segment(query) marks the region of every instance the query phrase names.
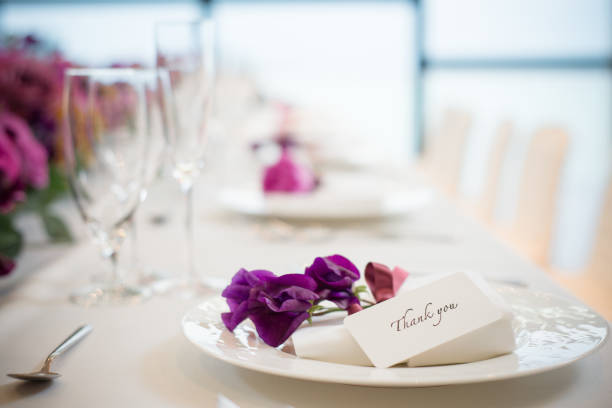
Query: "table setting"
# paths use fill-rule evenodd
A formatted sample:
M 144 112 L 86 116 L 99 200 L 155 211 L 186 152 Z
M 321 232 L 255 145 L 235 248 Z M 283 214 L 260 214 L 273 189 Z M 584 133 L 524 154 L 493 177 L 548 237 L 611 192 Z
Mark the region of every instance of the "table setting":
M 292 129 L 288 105 L 278 105 L 280 119 L 269 137 L 242 147 L 247 163 L 226 163 L 227 154 L 212 147 L 216 100 L 214 23 L 206 21 L 158 23 L 155 31 L 156 67 L 86 68 L 65 64 L 61 83 L 61 133 L 52 149 L 37 141 L 26 127 L 29 119 L 0 116 L 0 167 L 3 183 L 1 220 L 12 234 L 2 240 L 0 288 L 1 365 L 0 406 L 214 406 L 223 407 L 390 406 L 604 406 L 612 400 L 612 349 L 609 343 L 609 321 L 555 284 L 542 270 L 516 254 L 432 187 L 417 167 L 335 168 L 320 160 Z M 59 246 L 33 245 L 18 232 L 29 206 L 42 217 L 47 232 L 63 243 Z M 37 198 L 54 180 L 56 168 L 63 172 L 65 195 Z M 234 166 L 241 183 L 214 183 L 229 166 Z M 39 359 L 53 349 L 41 366 Z

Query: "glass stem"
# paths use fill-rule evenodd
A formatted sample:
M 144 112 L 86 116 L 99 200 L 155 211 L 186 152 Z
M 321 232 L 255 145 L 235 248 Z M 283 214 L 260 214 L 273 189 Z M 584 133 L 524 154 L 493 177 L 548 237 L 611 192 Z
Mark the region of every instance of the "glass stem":
M 144 276 L 141 275 L 139 269 L 139 258 L 138 235 L 136 217 L 134 214 L 129 221 L 129 230 L 131 245 L 131 268 L 132 272 L 139 271 L 138 277 L 144 280 Z
M 186 203 L 185 229 L 186 233 L 187 266 L 187 280 L 192 282 L 196 280 L 194 242 L 193 212 L 193 187 L 192 185 L 185 189 Z
M 121 280 L 119 274 L 118 255 L 117 251 L 114 251 L 109 255 L 109 259 L 111 263 L 111 269 L 112 267 L 111 274 L 111 285 L 112 287 L 116 287 L 120 286 Z

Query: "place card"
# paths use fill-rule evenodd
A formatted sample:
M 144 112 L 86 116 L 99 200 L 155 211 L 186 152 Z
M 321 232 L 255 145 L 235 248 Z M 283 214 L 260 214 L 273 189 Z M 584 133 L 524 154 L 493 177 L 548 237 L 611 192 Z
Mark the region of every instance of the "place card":
M 504 313 L 488 296 L 481 280 L 463 272 L 459 272 L 442 277 L 433 282 L 400 294 L 395 297 L 359 312 L 344 318 L 344 325 L 374 365 L 383 368 L 392 366 L 486 326 L 503 318 Z

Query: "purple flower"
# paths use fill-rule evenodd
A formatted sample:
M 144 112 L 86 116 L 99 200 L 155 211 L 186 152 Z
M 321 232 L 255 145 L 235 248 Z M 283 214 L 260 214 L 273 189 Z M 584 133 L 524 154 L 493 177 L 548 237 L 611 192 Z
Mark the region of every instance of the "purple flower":
M 302 274 L 287 274 L 278 277 L 268 270 L 258 270 L 248 271 L 243 268 L 236 273 L 221 295 L 226 298 L 231 311 L 222 315 L 222 319 L 228 330 L 233 331 L 237 325 L 249 317 L 254 324 L 260 338 L 268 345 L 275 347 L 285 342 L 309 315 L 308 310 L 314 301 L 318 299 L 318 295 L 314 291 L 318 284 L 311 278 Z
M 21 161 L 21 177 L 24 184 L 37 188 L 47 187 L 48 181 L 47 152 L 39 142 L 34 137 L 27 124 L 20 118 L 8 112 L 4 112 L 0 114 L 0 132 L 12 141 L 20 155 Z
M 25 200 L 25 189 L 29 186 L 36 188 L 41 188 L 46 186 L 48 182 L 47 154 L 44 148 L 34 138 L 27 125 L 22 119 L 8 112 L 0 112 L 0 212 L 5 213 L 11 211 L 16 203 Z
M 353 283 L 359 279 L 360 275 L 359 271 L 355 265 L 346 258 L 340 255 L 333 255 L 325 257 L 316 257 L 311 266 L 307 267 L 305 271 L 306 275 L 314 279 L 317 284 L 316 292 L 319 296 L 319 300 L 328 300 L 334 302 L 339 308 L 348 309 L 350 305 L 359 304 L 359 300 L 354 294 L 352 290 Z
M 19 179 L 21 171 L 21 163 L 19 153 L 10 138 L 2 131 L 0 131 L 0 175 L 1 179 L 0 186 L 4 187 L 15 182 Z
M 27 121 L 35 134 L 45 147 L 49 155 L 53 155 L 57 141 L 56 135 L 59 130 L 64 71 L 70 64 L 57 54 L 49 55 L 45 57 L 34 55 L 30 47 L 0 49 L 0 107 L 10 111 Z M 25 40 L 26 45 L 29 40 Z
M 263 189 L 265 193 L 274 192 L 288 192 L 297 193 L 310 192 L 316 187 L 317 183 L 316 178 L 310 169 L 295 162 L 287 149 L 283 149 L 279 161 L 273 165 L 268 167 L 264 170 L 263 185 Z
M 24 184 L 20 181 L 21 167 L 21 161 L 18 150 L 13 143 L 4 132 L 0 132 L 0 213 L 6 213 L 13 209 L 16 202 L 24 201 L 25 197 Z
M 15 262 L 11 259 L 2 254 L 0 254 L 0 277 L 9 275 L 11 273 L 15 266 Z

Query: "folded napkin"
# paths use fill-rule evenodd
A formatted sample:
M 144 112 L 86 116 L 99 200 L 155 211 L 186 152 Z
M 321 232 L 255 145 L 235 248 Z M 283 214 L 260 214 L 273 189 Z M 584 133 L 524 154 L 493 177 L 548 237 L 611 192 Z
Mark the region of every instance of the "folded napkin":
M 343 324 L 343 320 L 345 316 L 324 316 L 310 324 L 306 324 L 299 328 L 292 336 L 294 348 L 296 353 L 299 357 L 342 364 L 365 366 L 372 366 L 371 362 Z
M 422 353 L 409 359 L 406 364 L 411 367 L 438 365 L 475 362 L 511 352 L 516 348 L 512 325 L 513 315 L 510 308 L 498 293 L 479 277 L 471 275 L 472 279 L 482 291 L 503 314 L 502 319 Z M 343 324 L 344 316 L 338 316 L 314 321 L 312 325 L 306 324 L 292 335 L 293 344 L 296 353 L 299 357 L 350 365 L 369 366 L 373 365 Z M 397 293 L 399 295 L 431 282 L 439 277 L 418 278 L 405 280 Z
M 296 161 L 291 155 L 288 147 L 284 147 L 278 162 L 264 169 L 262 184 L 263 190 L 266 193 L 280 192 L 285 193 L 304 193 L 313 191 L 317 185 L 317 179 L 310 168 Z

